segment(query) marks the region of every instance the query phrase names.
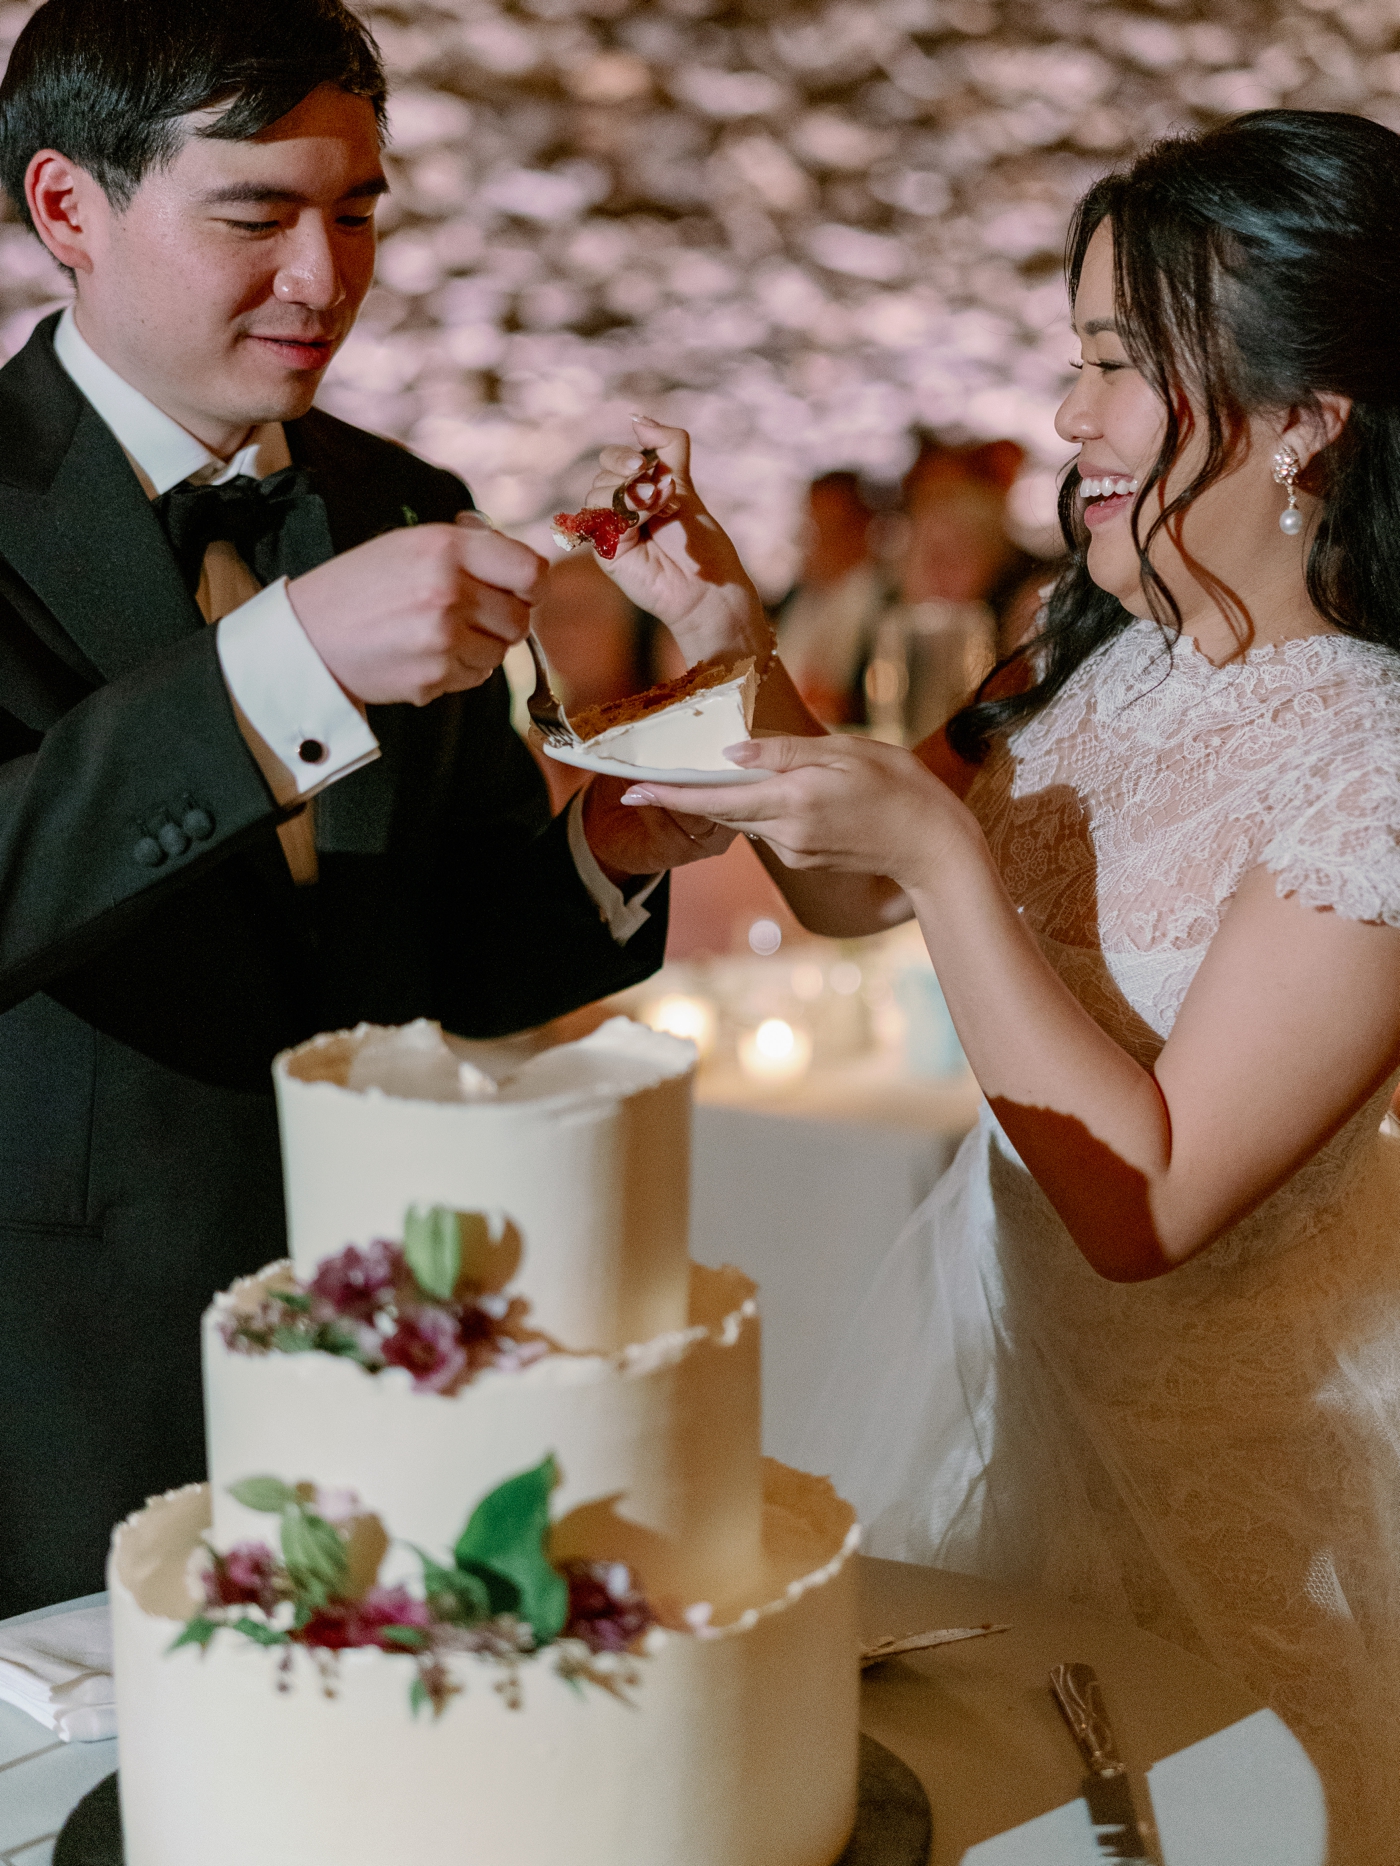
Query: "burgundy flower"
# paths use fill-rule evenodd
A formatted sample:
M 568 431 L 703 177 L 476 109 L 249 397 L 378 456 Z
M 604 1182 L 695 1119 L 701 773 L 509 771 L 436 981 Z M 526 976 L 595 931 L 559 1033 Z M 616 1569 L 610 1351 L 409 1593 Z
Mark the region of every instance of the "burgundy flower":
M 314 1647 L 337 1649 L 373 1646 L 392 1651 L 404 1651 L 404 1644 L 389 1637 L 386 1628 L 407 1628 L 426 1633 L 432 1623 L 427 1605 L 401 1587 L 390 1588 L 375 1586 L 358 1601 L 331 1601 L 316 1612 L 296 1635 L 297 1642 Z
M 443 1392 L 450 1388 L 466 1367 L 467 1355 L 460 1338 L 458 1318 L 447 1310 L 429 1305 L 424 1305 L 401 1317 L 395 1330 L 383 1343 L 382 1352 L 386 1363 L 406 1368 L 413 1376 L 415 1387 L 421 1391 Z
M 257 1605 L 270 1612 L 278 1598 L 276 1580 L 277 1562 L 272 1552 L 264 1543 L 248 1542 L 237 1545 L 224 1556 L 216 1555 L 212 1564 L 205 1572 L 204 1583 L 207 1602 L 211 1606 Z
M 562 1636 L 581 1640 L 595 1652 L 618 1652 L 626 1650 L 654 1624 L 654 1616 L 630 1569 L 625 1564 L 576 1560 L 562 1564 L 569 1587 L 569 1617 Z
M 371 1243 L 363 1251 L 352 1245 L 336 1256 L 323 1261 L 308 1289 L 312 1297 L 328 1305 L 338 1317 L 370 1323 L 403 1273 L 402 1250 L 396 1245 L 381 1240 Z

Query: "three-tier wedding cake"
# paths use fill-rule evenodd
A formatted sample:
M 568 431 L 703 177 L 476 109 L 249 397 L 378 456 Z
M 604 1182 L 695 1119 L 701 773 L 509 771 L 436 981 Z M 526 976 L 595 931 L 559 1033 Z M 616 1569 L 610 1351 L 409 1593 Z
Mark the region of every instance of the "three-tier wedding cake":
M 110 1563 L 126 1866 L 374 1866 L 414 1860 L 531 1866 L 832 1866 L 847 1842 L 855 1813 L 857 1686 L 852 1513 L 826 1483 L 760 1457 L 759 1339 L 753 1287 L 741 1273 L 688 1262 L 691 1046 L 617 1018 L 578 1042 L 466 1044 L 425 1023 L 323 1035 L 276 1062 L 292 1257 L 218 1297 L 204 1320 L 209 1483 L 157 1498 L 116 1530 Z

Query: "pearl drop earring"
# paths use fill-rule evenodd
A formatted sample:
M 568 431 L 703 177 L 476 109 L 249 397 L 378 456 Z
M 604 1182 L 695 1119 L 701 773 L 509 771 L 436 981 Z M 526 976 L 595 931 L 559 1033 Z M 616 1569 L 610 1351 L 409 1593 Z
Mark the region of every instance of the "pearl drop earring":
M 1274 482 L 1286 489 L 1288 502 L 1278 521 L 1280 530 L 1288 536 L 1297 535 L 1303 528 L 1303 515 L 1298 506 L 1296 483 L 1301 464 L 1298 456 L 1291 446 L 1283 443 L 1273 458 L 1272 475 Z

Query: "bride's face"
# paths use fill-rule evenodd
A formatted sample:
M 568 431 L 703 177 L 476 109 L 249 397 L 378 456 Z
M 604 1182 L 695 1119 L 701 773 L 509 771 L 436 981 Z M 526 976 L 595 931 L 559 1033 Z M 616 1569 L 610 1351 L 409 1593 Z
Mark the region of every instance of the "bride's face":
M 1073 324 L 1082 348 L 1078 379 L 1057 414 L 1056 427 L 1063 440 L 1078 443 L 1081 509 L 1090 535 L 1087 564 L 1092 579 L 1138 616 L 1148 613 L 1130 521 L 1138 484 L 1146 479 L 1162 445 L 1166 411 L 1157 393 L 1131 361 L 1115 326 L 1112 234 L 1106 221 L 1096 230 L 1088 247 L 1075 302 Z M 1279 443 L 1279 431 L 1258 417 L 1249 422 L 1236 458 L 1223 476 L 1194 500 L 1182 518 L 1180 543 L 1160 532 L 1152 544 L 1151 561 L 1177 600 L 1187 626 L 1213 600 L 1190 565 L 1246 598 L 1260 565 L 1299 539 L 1284 540 L 1277 526 L 1285 498 L 1272 479 L 1272 456 Z M 1205 453 L 1204 421 L 1198 419 L 1166 481 L 1153 489 L 1138 522 L 1144 537 L 1160 508 L 1196 475 Z

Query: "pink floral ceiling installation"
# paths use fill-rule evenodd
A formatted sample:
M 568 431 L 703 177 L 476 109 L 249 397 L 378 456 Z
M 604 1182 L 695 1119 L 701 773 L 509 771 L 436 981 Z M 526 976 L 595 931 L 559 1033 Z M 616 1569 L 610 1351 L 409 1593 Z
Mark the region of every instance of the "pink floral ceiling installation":
M 362 8 L 392 71 L 392 138 L 378 282 L 322 393 L 325 405 L 459 470 L 497 521 L 544 545 L 548 513 L 579 502 L 599 444 L 628 436 L 628 412 L 640 408 L 693 429 L 699 480 L 767 588 L 781 588 L 793 567 L 801 490 L 812 474 L 843 465 L 893 480 L 908 461 L 915 425 L 1022 442 L 1031 457 L 1016 503 L 1028 540 L 1044 537 L 1063 448 L 1051 425 L 1070 354 L 1058 268 L 1069 207 L 1084 186 L 1141 140 L 1275 103 L 1359 111 L 1400 127 L 1400 0 L 1141 0 L 1137 6 L 1054 0 L 405 0 Z M 12 214 L 0 227 L 0 351 L 13 352 L 64 282 Z M 0 57 L 32 9 L 0 4 Z

